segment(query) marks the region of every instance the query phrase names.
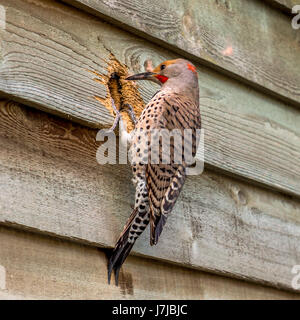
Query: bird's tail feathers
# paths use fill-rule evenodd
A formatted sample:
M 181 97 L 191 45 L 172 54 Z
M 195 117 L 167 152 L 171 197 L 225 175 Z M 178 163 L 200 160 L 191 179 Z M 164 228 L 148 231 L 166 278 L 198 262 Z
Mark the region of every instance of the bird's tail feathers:
M 130 252 L 134 244 L 134 242 L 132 243 L 128 241 L 129 239 L 129 234 L 130 228 L 137 214 L 137 208 L 135 208 L 132 213 L 128 219 L 123 231 L 120 236 L 116 244 L 108 263 L 108 282 L 110 285 L 111 275 L 113 270 L 115 274 L 115 282 L 117 286 L 118 284 L 119 272 L 122 265 L 126 258 Z
M 164 226 L 167 220 L 167 216 L 163 214 L 156 219 L 158 220 L 155 220 L 155 226 L 151 228 L 150 245 L 156 245 L 158 241 L 159 237 L 162 232 Z
M 150 245 L 156 245 L 161 234 L 164 226 L 167 220 L 168 215 L 172 210 L 178 198 L 184 184 L 186 177 L 185 166 L 180 165 L 178 168 L 161 202 L 159 214 L 155 214 L 155 211 L 151 205 L 150 206 L 151 213 L 150 217 L 151 222 L 150 224 L 151 228 L 150 235 Z
M 108 263 L 108 282 L 110 285 L 111 275 L 113 270 L 115 274 L 115 282 L 118 286 L 119 273 L 122 265 L 129 254 L 135 242 L 138 237 L 142 232 L 146 226 L 150 219 L 147 216 L 147 212 L 140 212 L 138 208 L 135 208 L 127 221 L 123 231 L 120 236 L 116 244 Z

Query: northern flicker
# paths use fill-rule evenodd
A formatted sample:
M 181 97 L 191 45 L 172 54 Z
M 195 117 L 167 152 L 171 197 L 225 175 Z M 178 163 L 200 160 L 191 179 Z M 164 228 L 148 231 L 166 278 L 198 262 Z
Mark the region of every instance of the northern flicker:
M 115 270 L 115 279 L 117 284 L 120 269 L 138 237 L 140 236 L 150 221 L 150 245 L 156 244 L 166 222 L 168 215 L 172 210 L 185 181 L 187 164 L 184 149 L 189 149 L 194 158 L 198 144 L 196 133 L 201 127 L 201 122 L 199 104 L 199 95 L 198 78 L 195 66 L 189 61 L 182 59 L 176 59 L 163 62 L 151 71 L 130 76 L 125 80 L 152 80 L 161 86 L 160 90 L 154 95 L 143 111 L 136 123 L 130 140 L 131 154 L 136 161 L 132 161 L 133 181 L 136 187 L 135 200 L 135 206 L 118 240 L 108 263 L 108 281 L 110 281 L 112 271 Z M 192 133 L 190 141 L 186 141 L 182 144 L 176 144 L 173 139 L 169 143 L 170 157 L 169 162 L 163 161 L 162 137 L 158 137 L 159 143 L 157 155 L 159 161 L 152 161 L 156 154 L 151 152 L 154 138 L 158 131 L 170 131 L 176 129 L 183 135 L 184 129 L 189 129 Z M 175 161 L 174 153 L 181 150 L 182 162 Z

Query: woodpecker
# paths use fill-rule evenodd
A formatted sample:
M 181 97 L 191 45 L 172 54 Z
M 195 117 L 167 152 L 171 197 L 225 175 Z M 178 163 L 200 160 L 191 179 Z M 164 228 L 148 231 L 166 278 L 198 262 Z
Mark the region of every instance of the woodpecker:
M 189 149 L 194 158 L 198 147 L 197 130 L 201 128 L 201 121 L 199 103 L 199 92 L 197 71 L 192 63 L 183 59 L 176 59 L 163 62 L 150 71 L 128 77 L 124 80 L 147 80 L 152 81 L 160 85 L 160 90 L 154 95 L 137 120 L 132 116 L 136 129 L 131 134 L 129 140 L 133 181 L 136 187 L 134 208 L 114 248 L 108 263 L 108 280 L 110 284 L 111 274 L 114 269 L 116 285 L 118 285 L 119 272 L 121 267 L 137 239 L 142 233 L 150 222 L 150 245 L 156 245 L 169 214 L 172 210 L 183 186 L 186 178 L 186 170 L 188 166 L 183 149 Z M 182 133 L 188 128 L 192 133 L 190 141 L 178 144 L 171 139 L 169 145 L 170 154 L 169 162 L 165 161 L 162 143 L 163 134 L 159 137 L 159 131 L 167 132 L 176 129 Z M 119 111 L 114 107 L 117 116 L 112 129 L 114 129 L 118 120 L 120 119 L 120 128 L 124 131 L 124 126 Z M 156 153 L 150 151 L 158 134 L 159 145 Z M 182 162 L 175 161 L 175 154 L 180 151 Z M 129 112 L 132 115 L 132 107 Z M 157 160 L 153 161 L 156 155 Z

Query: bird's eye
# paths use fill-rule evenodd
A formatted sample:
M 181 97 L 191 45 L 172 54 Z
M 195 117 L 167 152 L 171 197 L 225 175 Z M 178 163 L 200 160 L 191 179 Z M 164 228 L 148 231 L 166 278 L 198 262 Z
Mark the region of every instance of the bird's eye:
M 160 69 L 163 70 L 166 68 L 166 65 L 161 65 Z

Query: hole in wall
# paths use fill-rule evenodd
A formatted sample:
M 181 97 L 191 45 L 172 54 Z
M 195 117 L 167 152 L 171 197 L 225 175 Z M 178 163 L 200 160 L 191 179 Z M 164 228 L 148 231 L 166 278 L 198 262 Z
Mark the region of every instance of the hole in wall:
M 112 97 L 118 110 L 122 109 L 123 104 L 129 104 L 132 106 L 136 116 L 138 118 L 145 106 L 145 104 L 138 89 L 138 85 L 133 81 L 128 81 L 124 79 L 129 76 L 128 67 L 124 64 L 118 61 L 112 53 L 108 62 L 106 62 L 107 64 L 108 75 L 101 74 L 94 71 L 90 71 L 98 77 L 93 80 L 97 81 L 106 86 L 107 92 L 107 96 L 103 98 L 96 96 L 94 97 L 114 116 L 115 116 L 113 108 L 111 102 Z M 127 112 L 123 111 L 122 113 L 123 119 L 126 123 L 128 132 L 134 129 L 134 125 L 131 120 Z

